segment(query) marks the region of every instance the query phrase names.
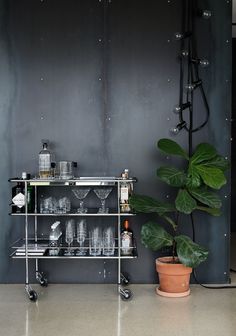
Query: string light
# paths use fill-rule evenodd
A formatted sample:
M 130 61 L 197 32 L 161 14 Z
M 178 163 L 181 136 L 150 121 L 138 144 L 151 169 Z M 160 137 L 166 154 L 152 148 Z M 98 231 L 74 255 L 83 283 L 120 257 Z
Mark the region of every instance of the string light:
M 180 40 L 190 37 L 192 33 L 190 32 L 180 33 L 182 32 L 176 32 L 174 35 L 174 36 L 176 40 Z
M 186 122 L 184 121 L 180 123 L 176 126 L 171 128 L 170 131 L 173 135 L 177 135 L 186 125 Z
M 206 10 L 201 10 L 200 9 L 199 14 L 202 18 L 207 19 L 211 18 L 212 14 L 213 13 L 209 10 L 205 9 Z
M 208 67 L 209 65 L 209 61 L 206 59 L 192 59 L 191 61 L 192 63 L 200 65 L 202 67 Z
M 183 58 L 184 57 L 188 57 L 189 55 L 189 51 L 187 50 L 182 50 L 181 54 Z
M 191 92 L 195 90 L 195 89 L 201 85 L 202 85 L 202 80 L 200 80 L 190 83 L 188 83 L 185 88 L 186 88 L 187 91 Z
M 181 105 L 177 105 L 175 106 L 173 112 L 174 110 L 174 113 L 178 114 L 188 108 L 191 107 L 191 103 L 190 102 L 186 102 L 188 103 L 185 103 Z

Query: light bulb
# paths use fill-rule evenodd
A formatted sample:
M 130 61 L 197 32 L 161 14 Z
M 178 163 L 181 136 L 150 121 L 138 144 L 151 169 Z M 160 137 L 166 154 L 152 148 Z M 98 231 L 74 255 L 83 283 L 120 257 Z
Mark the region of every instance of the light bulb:
M 192 83 L 188 83 L 185 88 L 186 88 L 186 90 L 191 92 L 196 89 L 196 88 L 202 84 L 202 81 L 200 80 L 197 81 Z
M 175 105 L 174 108 L 173 112 L 176 114 L 179 114 L 181 111 L 181 106 L 179 105 Z
M 191 36 L 191 32 L 187 32 L 183 33 L 179 32 L 176 32 L 174 35 L 175 39 L 177 40 L 181 40 L 187 38 Z
M 177 127 L 174 127 L 170 129 L 170 133 L 174 134 L 172 135 L 177 135 L 180 131 Z
M 207 19 L 211 18 L 212 14 L 213 13 L 209 10 L 202 10 L 201 13 L 202 18 Z
M 191 60 L 193 64 L 194 63 L 200 65 L 201 67 L 205 67 L 209 66 L 209 61 L 206 59 L 193 59 Z
M 171 128 L 170 131 L 173 135 L 177 135 L 186 125 L 186 122 L 184 121 L 180 123 L 176 126 Z
M 184 57 L 188 57 L 189 55 L 189 51 L 187 50 L 182 50 L 181 55 Z
M 174 110 L 174 113 L 178 114 L 182 111 L 183 111 L 191 106 L 191 104 L 192 103 L 189 102 L 185 103 L 181 105 L 177 105 L 175 106 L 173 112 Z
M 208 67 L 210 63 L 209 62 L 207 59 L 201 59 L 199 62 L 200 66 L 204 67 Z

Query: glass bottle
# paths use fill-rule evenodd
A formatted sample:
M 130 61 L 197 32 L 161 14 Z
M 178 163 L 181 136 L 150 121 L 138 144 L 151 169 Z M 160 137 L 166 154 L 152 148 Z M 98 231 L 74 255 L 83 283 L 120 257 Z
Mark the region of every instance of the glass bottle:
M 22 182 L 17 182 L 17 185 L 12 188 L 12 200 L 17 194 L 21 193 L 24 194 L 24 186 Z M 12 207 L 12 212 L 15 213 L 20 213 L 24 212 L 24 207 L 22 207 L 20 208 L 13 204 Z
M 127 180 L 129 177 L 129 171 L 130 170 L 126 169 L 122 172 L 121 176 L 123 181 L 121 182 L 120 183 L 120 209 L 121 213 L 127 213 L 131 212 L 131 209 L 129 203 L 129 198 L 132 194 L 132 183 L 127 181 Z
M 43 141 L 43 149 L 40 151 L 39 156 L 39 177 L 42 178 L 49 178 L 51 175 L 51 167 L 52 157 L 51 153 L 48 149 L 48 141 L 44 140 Z
M 126 220 L 124 222 L 124 228 L 121 233 L 121 255 L 132 255 L 133 249 L 132 250 L 133 237 L 133 233 L 132 231 L 129 227 L 129 222 L 130 221 Z

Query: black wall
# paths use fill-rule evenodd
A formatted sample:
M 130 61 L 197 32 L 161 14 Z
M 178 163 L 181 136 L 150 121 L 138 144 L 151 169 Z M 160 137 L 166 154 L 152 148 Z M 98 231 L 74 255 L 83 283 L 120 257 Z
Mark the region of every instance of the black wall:
M 5 282 L 24 282 L 24 261 L 8 259 L 8 244 L 23 233 L 23 221 L 7 217 L 10 194 L 10 187 L 7 182 L 8 176 L 19 176 L 22 171 L 37 172 L 38 154 L 42 138 L 50 138 L 57 160 L 78 160 L 80 175 L 118 175 L 125 167 L 140 179 L 135 191 L 164 199 L 173 197 L 167 187 L 158 182 L 155 176 L 156 167 L 172 161 L 158 153 L 155 146 L 158 138 L 170 136 L 169 129 L 178 122 L 177 116 L 172 113 L 173 107 L 177 102 L 179 74 L 177 57 L 180 45 L 173 38 L 173 33 L 181 29 L 181 1 L 89 0 L 31 0 L 5 1 L 1 2 L 0 105 L 0 153 L 1 157 L 0 176 L 1 181 L 0 198 L 1 227 L 0 248 L 0 281 Z M 199 6 L 214 11 L 211 21 L 197 21 L 199 51 L 199 57 L 209 57 L 212 66 L 202 73 L 212 113 L 210 122 L 206 129 L 196 135 L 194 142 L 207 141 L 214 143 L 222 154 L 230 157 L 230 139 L 231 25 L 231 5 L 225 1 L 217 2 L 212 1 L 199 1 Z M 201 281 L 208 282 L 227 282 L 229 277 L 229 206 L 230 190 L 229 186 L 222 191 L 224 201 L 223 214 L 220 218 L 210 218 L 205 215 L 197 215 L 197 240 L 211 250 L 209 260 L 197 270 Z M 49 272 L 49 281 L 54 282 L 116 282 L 115 262 L 92 261 L 66 262 L 45 261 L 40 263 L 42 270 Z M 124 268 L 131 273 L 133 282 L 147 283 L 156 281 L 154 262 L 157 255 L 144 248 L 139 241 L 141 223 L 147 218 L 139 216 L 131 223 L 138 242 L 139 260 L 124 263 Z M 201 101 L 197 101 L 195 120 L 198 124 L 204 118 L 204 112 Z M 187 135 L 183 132 L 175 139 L 186 147 Z M 189 222 L 183 217 L 182 232 L 191 233 Z M 40 230 L 48 229 L 49 224 L 42 220 Z M 104 268 L 107 276 L 104 280 Z

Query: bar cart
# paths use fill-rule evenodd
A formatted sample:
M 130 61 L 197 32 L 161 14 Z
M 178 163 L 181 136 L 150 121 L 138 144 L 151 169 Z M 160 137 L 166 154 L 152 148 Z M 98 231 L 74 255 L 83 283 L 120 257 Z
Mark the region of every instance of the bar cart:
M 135 241 L 133 238 L 132 254 L 128 255 L 122 255 L 121 250 L 121 222 L 123 218 L 128 218 L 136 215 L 130 211 L 125 213 L 120 204 L 121 196 L 121 187 L 124 182 L 133 188 L 136 178 L 128 178 L 124 181 L 122 178 L 108 177 L 81 177 L 66 180 L 51 178 L 53 179 L 11 179 L 8 181 L 14 184 L 21 183 L 24 187 L 25 193 L 21 195 L 24 206 L 24 211 L 20 213 L 15 213 L 11 211 L 10 216 L 20 216 L 24 217 L 25 225 L 25 229 L 24 238 L 20 238 L 11 246 L 13 250 L 10 256 L 16 259 L 25 259 L 25 289 L 28 296 L 31 301 L 37 301 L 38 296 L 36 291 L 33 290 L 29 282 L 29 259 L 35 259 L 35 273 L 36 279 L 41 286 L 47 286 L 48 281 L 43 272 L 39 271 L 39 259 L 111 259 L 117 262 L 117 275 L 118 293 L 124 301 L 129 300 L 132 296 L 132 292 L 127 288 L 123 287 L 129 283 L 129 277 L 121 272 L 121 263 L 123 259 L 130 259 L 137 258 L 137 251 Z M 110 256 L 101 255 L 97 256 L 89 255 L 89 251 L 84 255 L 65 255 L 64 252 L 66 248 L 65 244 L 61 243 L 57 247 L 59 251 L 58 255 L 52 255 L 48 252 L 53 249 L 48 239 L 43 238 L 38 235 L 38 222 L 39 218 L 44 216 L 52 217 L 67 217 L 71 218 L 76 217 L 103 217 L 109 217 L 116 218 L 117 227 L 116 228 L 117 236 L 115 240 L 115 250 L 114 255 Z M 39 210 L 38 189 L 46 186 L 51 187 L 81 188 L 86 187 L 94 188 L 99 187 L 111 187 L 115 189 L 116 198 L 115 203 L 116 205 L 114 209 L 110 209 L 108 213 L 100 213 L 95 209 L 91 209 L 86 213 L 78 213 L 73 209 L 68 213 L 41 213 Z M 28 200 L 28 187 L 33 188 L 34 200 L 34 207 L 29 213 Z M 29 237 L 29 225 L 34 225 L 34 233 L 33 237 Z M 37 246 L 37 253 L 31 253 L 30 246 Z

